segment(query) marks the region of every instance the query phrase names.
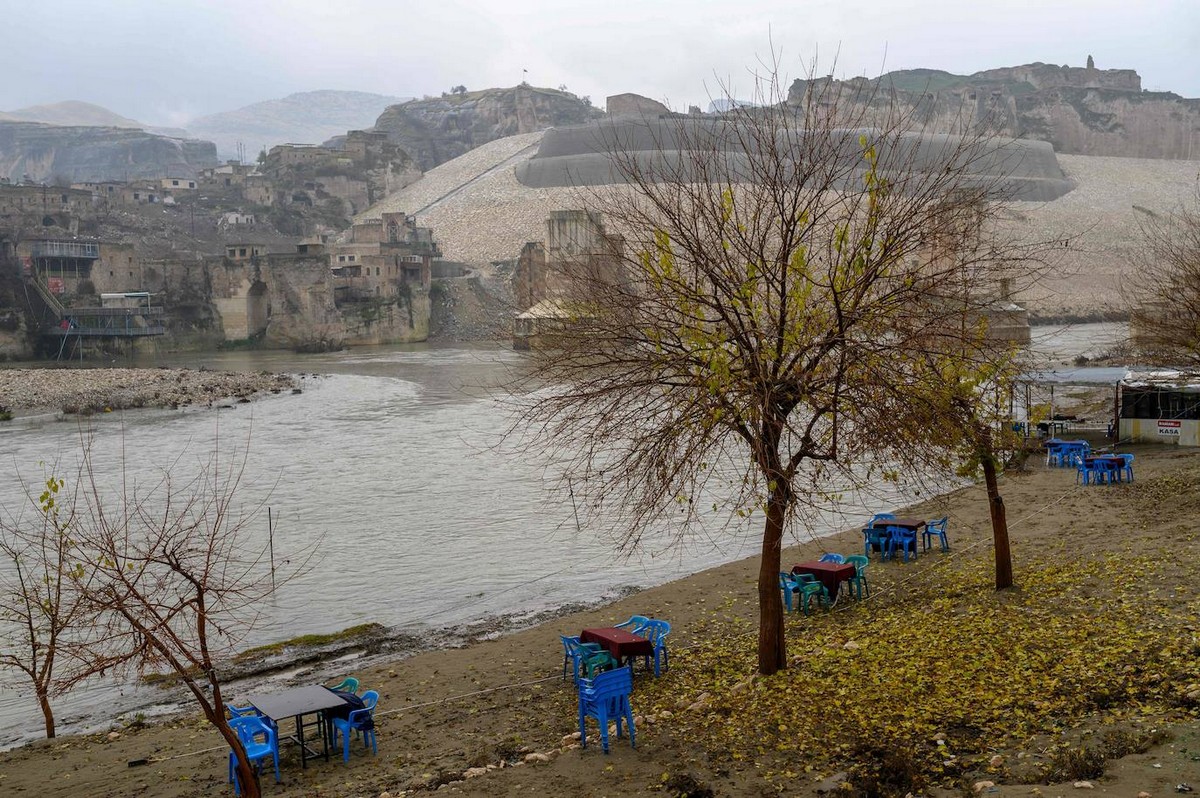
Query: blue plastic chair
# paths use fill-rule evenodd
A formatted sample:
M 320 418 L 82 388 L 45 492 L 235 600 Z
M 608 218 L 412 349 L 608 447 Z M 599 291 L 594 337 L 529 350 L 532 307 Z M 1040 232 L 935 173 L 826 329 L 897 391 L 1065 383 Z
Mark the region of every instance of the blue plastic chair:
M 576 685 L 581 677 L 584 661 L 589 655 L 603 651 L 603 647 L 597 643 L 582 643 L 578 636 L 559 636 L 564 649 L 564 654 L 562 672 L 562 677 L 565 681 L 566 670 L 568 661 L 573 662 L 574 676 L 574 681 Z
M 779 571 L 779 586 L 783 594 L 783 598 L 787 612 L 793 612 L 793 600 L 792 602 L 793 593 L 797 591 L 797 587 L 790 573 Z
M 1098 484 L 1111 484 L 1117 482 L 1121 469 L 1121 467 L 1111 461 L 1103 459 L 1098 459 L 1093 461 L 1093 466 L 1094 482 Z
M 1089 463 L 1084 459 L 1081 458 L 1077 466 L 1076 483 L 1089 484 L 1097 480 L 1098 476 L 1097 468 L 1094 463 Z
M 669 622 L 661 620 L 650 620 L 643 633 L 653 645 L 654 672 L 656 677 L 660 676 L 662 671 L 669 670 L 669 663 L 665 640 L 671 629 Z M 646 666 L 648 671 L 650 657 L 646 656 Z
M 378 701 L 379 695 L 377 691 L 369 690 L 361 697 L 365 708 L 351 711 L 347 718 L 333 718 L 333 745 L 336 746 L 339 734 L 343 735 L 343 757 L 345 762 L 349 762 L 350 750 L 350 739 L 352 731 L 360 731 L 364 746 L 369 743 L 373 754 L 377 754 L 377 743 L 373 718 L 373 713 Z
M 1122 454 L 1118 456 L 1123 460 L 1123 467 L 1118 472 L 1118 476 L 1122 472 L 1128 477 L 1128 481 L 1132 482 L 1134 479 L 1133 470 L 1134 454 Z
M 276 783 L 280 782 L 278 739 L 276 730 L 262 718 L 254 715 L 244 715 L 231 718 L 228 723 L 236 733 L 249 761 L 256 766 L 256 772 L 260 772 L 262 761 L 269 756 L 273 759 Z M 236 773 L 237 761 L 236 753 L 231 749 L 228 762 L 229 781 L 234 784 L 235 795 L 240 795 L 240 782 Z
M 855 565 L 856 571 L 856 575 L 849 582 L 858 599 L 862 600 L 864 595 L 869 596 L 869 587 L 867 581 L 865 572 L 870 563 L 869 557 L 861 555 L 851 555 L 846 558 L 846 563 Z
M 881 559 L 887 560 L 890 556 L 890 545 L 891 539 L 890 526 L 869 526 L 863 530 L 864 536 L 864 555 L 869 557 L 873 548 L 878 548 Z
M 932 539 L 936 535 L 939 539 L 940 545 L 943 552 L 949 551 L 948 541 L 946 531 L 948 521 L 948 517 L 943 517 L 939 519 L 932 520 L 927 523 L 923 532 L 923 550 L 930 550 Z
M 634 721 L 629 699 L 632 688 L 632 671 L 630 667 L 623 667 L 598 674 L 595 678 L 581 680 L 578 695 L 578 716 L 581 745 L 587 748 L 586 717 L 595 717 L 599 725 L 602 747 L 604 754 L 609 753 L 609 720 L 615 721 L 617 739 L 622 737 L 622 721 L 627 722 L 631 747 L 636 747 Z
M 894 552 L 898 546 L 902 551 L 903 562 L 907 563 L 910 547 L 915 560 L 917 556 L 917 531 L 905 527 L 889 526 L 887 529 L 889 538 L 888 543 L 888 559 L 894 558 Z
M 841 564 L 845 562 L 845 557 L 838 553 L 829 552 L 821 556 L 819 560 L 821 562 L 827 562 Z
M 624 629 L 634 634 L 641 634 L 644 629 L 650 620 L 648 617 L 639 615 L 632 615 L 629 619 L 621 623 L 616 624 L 614 627 Z

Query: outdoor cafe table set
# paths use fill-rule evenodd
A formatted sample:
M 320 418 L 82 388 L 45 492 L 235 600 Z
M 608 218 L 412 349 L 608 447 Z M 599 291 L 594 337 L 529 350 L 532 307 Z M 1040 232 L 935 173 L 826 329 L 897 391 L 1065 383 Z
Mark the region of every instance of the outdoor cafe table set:
M 295 733 L 286 736 L 299 747 L 302 768 L 306 768 L 309 759 L 321 756 L 328 762 L 330 758 L 330 741 L 334 736 L 335 726 L 344 727 L 347 759 L 349 752 L 349 739 L 352 731 L 359 730 L 374 751 L 374 729 L 371 719 L 378 694 L 370 690 L 361 698 L 354 692 L 357 688 L 357 679 L 346 679 L 342 685 L 351 684 L 347 692 L 319 685 L 300 686 L 277 693 L 250 695 L 247 700 L 248 706 L 243 708 L 228 707 L 234 716 L 229 723 L 233 725 L 255 719 L 260 724 L 258 729 L 238 731 L 248 755 L 261 766 L 262 758 L 270 754 L 275 760 L 275 778 L 279 781 L 278 748 L 282 723 L 290 719 L 295 721 Z M 235 793 L 241 793 L 234 772 L 234 757 L 230 753 L 230 781 L 234 782 Z M 321 750 L 315 750 L 309 745 L 316 742 L 315 737 L 320 740 Z M 266 742 L 259 742 L 258 734 L 265 735 Z

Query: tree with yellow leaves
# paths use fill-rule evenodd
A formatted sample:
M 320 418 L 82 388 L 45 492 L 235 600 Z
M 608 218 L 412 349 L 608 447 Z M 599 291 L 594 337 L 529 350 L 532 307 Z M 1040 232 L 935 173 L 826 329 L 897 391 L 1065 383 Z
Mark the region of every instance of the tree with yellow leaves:
M 1024 275 L 1039 246 L 1015 246 L 990 224 L 995 206 L 1013 188 L 1008 169 L 1021 145 L 987 136 L 923 136 L 918 120 L 859 82 L 812 81 L 801 104 L 786 103 L 777 70 L 759 82 L 756 105 L 737 104 L 722 118 L 671 117 L 610 123 L 599 133 L 619 184 L 580 192 L 625 240 L 617 274 L 574 268 L 562 274 L 561 317 L 550 345 L 532 353 L 532 376 L 545 390 L 531 392 L 520 414 L 553 453 L 587 508 L 619 518 L 623 547 L 637 547 L 647 526 L 671 518 L 680 538 L 712 519 L 761 518 L 758 669 L 766 675 L 787 667 L 779 577 L 784 532 L 802 509 L 823 506 L 851 485 L 928 469 L 935 453 L 956 445 L 925 423 L 930 407 L 945 406 L 944 396 L 921 395 L 938 387 L 930 355 L 967 373 L 989 362 L 989 349 L 956 343 L 975 340 L 996 279 Z

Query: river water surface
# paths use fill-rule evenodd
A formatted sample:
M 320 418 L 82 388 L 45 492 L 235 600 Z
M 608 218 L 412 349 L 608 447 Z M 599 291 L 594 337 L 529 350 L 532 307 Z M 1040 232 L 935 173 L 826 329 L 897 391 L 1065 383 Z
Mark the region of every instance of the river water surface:
M 22 417 L 0 428 L 0 506 L 11 512 L 22 505 L 21 482 L 38 483 L 44 463 L 60 462 L 59 474 L 77 461 L 86 423 L 99 473 L 114 481 L 121 471 L 144 482 L 174 462 L 176 471 L 193 472 L 218 441 L 222 451 L 249 448 L 239 501 L 250 507 L 264 501 L 272 510 L 277 555 L 316 545 L 316 563 L 306 574 L 282 587 L 245 644 L 250 646 L 372 622 L 411 633 L 460 627 L 493 616 L 529 615 L 574 603 L 598 601 L 758 553 L 758 521 L 718 536 L 701 535 L 670 547 L 670 530 L 647 530 L 641 551 L 624 557 L 603 529 L 577 528 L 571 497 L 551 490 L 554 475 L 539 458 L 499 444 L 512 419 L 498 391 L 522 365 L 522 355 L 500 346 L 413 345 L 300 357 L 284 353 L 240 352 L 155 358 L 141 364 L 303 373 L 301 394 L 273 396 L 233 407 L 135 411 L 107 414 L 83 421 L 51 415 Z M 56 702 L 61 732 L 102 727 L 118 713 L 152 708 L 163 700 L 155 689 L 108 680 L 83 687 Z M 0 674 L 0 748 L 39 736 L 42 719 L 30 691 L 10 674 Z M 889 487 L 859 497 L 812 529 L 796 531 L 798 539 L 829 533 L 906 499 Z M 268 535 L 265 515 L 254 520 L 249 530 L 262 541 Z

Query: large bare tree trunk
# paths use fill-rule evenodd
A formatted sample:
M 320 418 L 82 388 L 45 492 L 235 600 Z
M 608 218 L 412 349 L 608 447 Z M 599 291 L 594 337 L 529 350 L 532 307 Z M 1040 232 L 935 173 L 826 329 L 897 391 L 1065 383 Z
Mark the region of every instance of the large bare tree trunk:
M 785 513 L 785 504 L 778 488 L 772 491 L 767 507 L 767 514 L 762 546 L 758 584 L 760 614 L 758 656 L 759 672 L 766 676 L 786 668 L 786 652 L 781 595 L 779 585 L 779 574 L 781 558 L 781 545 Z
M 995 555 L 995 584 L 997 590 L 1011 587 L 1013 583 L 1012 564 L 1004 501 L 999 492 L 995 460 L 990 452 L 986 452 L 981 459 L 992 525 Z

